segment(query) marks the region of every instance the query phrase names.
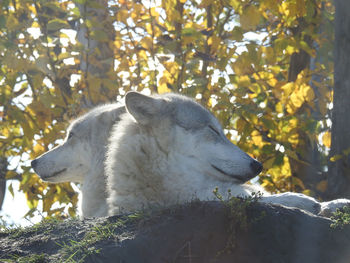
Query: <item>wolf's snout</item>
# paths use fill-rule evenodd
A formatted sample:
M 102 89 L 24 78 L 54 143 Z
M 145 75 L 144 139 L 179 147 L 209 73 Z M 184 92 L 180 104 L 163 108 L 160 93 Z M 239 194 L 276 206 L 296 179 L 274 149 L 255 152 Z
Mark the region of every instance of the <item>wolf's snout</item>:
M 258 175 L 262 170 L 263 169 L 263 165 L 259 162 L 255 160 L 250 164 L 251 169 L 253 170 L 254 174 Z
M 37 159 L 36 159 L 32 161 L 31 162 L 31 166 L 34 170 L 35 169 L 38 163 Z

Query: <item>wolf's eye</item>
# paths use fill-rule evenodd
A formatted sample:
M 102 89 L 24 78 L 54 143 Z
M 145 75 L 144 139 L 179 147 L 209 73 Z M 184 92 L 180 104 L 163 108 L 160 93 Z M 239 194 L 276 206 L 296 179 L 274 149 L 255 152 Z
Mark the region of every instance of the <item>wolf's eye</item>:
M 220 136 L 220 133 L 217 129 L 210 125 L 207 126 L 211 129 L 209 130 L 211 130 L 216 134 Z
M 72 138 L 74 134 L 71 132 L 69 132 L 68 137 L 68 139 Z

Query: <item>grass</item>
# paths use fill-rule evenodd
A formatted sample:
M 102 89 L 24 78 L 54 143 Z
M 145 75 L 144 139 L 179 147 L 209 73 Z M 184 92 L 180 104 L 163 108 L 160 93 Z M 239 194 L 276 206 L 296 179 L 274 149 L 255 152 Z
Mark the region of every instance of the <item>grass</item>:
M 54 218 L 47 218 L 49 219 L 44 219 L 40 222 L 32 226 L 26 227 L 8 228 L 3 230 L 2 233 L 9 236 L 9 238 L 14 239 L 35 233 L 42 232 L 47 234 L 51 231 L 55 229 L 58 224 L 62 222 L 62 220 Z
M 60 257 L 55 262 L 77 263 L 84 262 L 87 257 L 100 253 L 100 250 L 96 244 L 102 241 L 116 238 L 118 230 L 124 227 L 128 224 L 132 224 L 138 222 L 147 215 L 144 213 L 135 213 L 117 218 L 117 222 L 112 222 L 108 219 L 91 227 L 83 236 L 74 236 L 69 233 L 69 227 L 75 227 L 74 223 L 70 226 L 69 224 L 76 220 L 67 220 L 71 222 L 64 221 L 63 228 L 68 226 L 68 231 L 63 241 L 56 242 L 57 248 L 55 250 Z M 22 239 L 38 234 L 45 236 L 53 235 L 53 231 L 67 231 L 58 226 L 63 222 L 61 219 L 49 218 L 41 221 L 41 222 L 29 227 L 25 227 L 9 228 L 4 226 L 1 230 L 1 235 L 11 240 Z M 49 262 L 51 256 L 46 254 L 19 255 L 14 252 L 9 258 L 3 259 L 5 258 L 0 259 L 0 262 L 13 263 L 13 262 L 26 263 L 44 263 Z
M 135 213 L 130 215 L 122 217 L 115 222 L 109 222 L 100 224 L 93 227 L 86 233 L 82 239 L 78 241 L 72 239 L 68 242 L 57 243 L 61 248 L 59 253 L 64 257 L 61 260 L 62 263 L 79 263 L 84 262 L 87 257 L 98 254 L 100 253 L 100 249 L 95 247 L 97 243 L 105 240 L 114 239 L 116 235 L 116 231 L 121 228 L 132 222 L 138 221 L 143 217 L 143 213 Z
M 12 259 L 2 259 L 3 261 L 1 262 L 12 263 L 46 263 L 49 261 L 47 260 L 48 256 L 48 255 L 43 253 L 41 254 L 33 254 L 29 256 L 22 256 L 14 255 L 10 258 Z

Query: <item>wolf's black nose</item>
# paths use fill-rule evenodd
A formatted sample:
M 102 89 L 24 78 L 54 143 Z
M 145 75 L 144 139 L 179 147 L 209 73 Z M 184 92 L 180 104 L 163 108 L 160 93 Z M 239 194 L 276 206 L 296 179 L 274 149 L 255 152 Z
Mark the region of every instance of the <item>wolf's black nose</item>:
M 262 170 L 263 169 L 263 165 L 259 162 L 255 160 L 250 164 L 251 168 L 256 175 L 258 175 Z
M 35 160 L 31 161 L 31 166 L 34 170 L 38 162 L 36 158 Z

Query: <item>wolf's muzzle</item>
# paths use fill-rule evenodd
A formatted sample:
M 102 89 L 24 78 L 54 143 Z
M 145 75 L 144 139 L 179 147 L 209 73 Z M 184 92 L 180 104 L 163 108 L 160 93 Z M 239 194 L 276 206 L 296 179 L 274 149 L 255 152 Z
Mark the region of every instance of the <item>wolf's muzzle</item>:
M 37 159 L 33 159 L 35 160 L 31 161 L 31 167 L 35 170 L 36 167 L 38 163 L 38 160 Z
M 255 175 L 261 174 L 259 173 L 262 171 L 263 167 L 263 165 L 259 162 L 255 160 L 253 160 L 253 161 L 250 165 L 251 168 Z

